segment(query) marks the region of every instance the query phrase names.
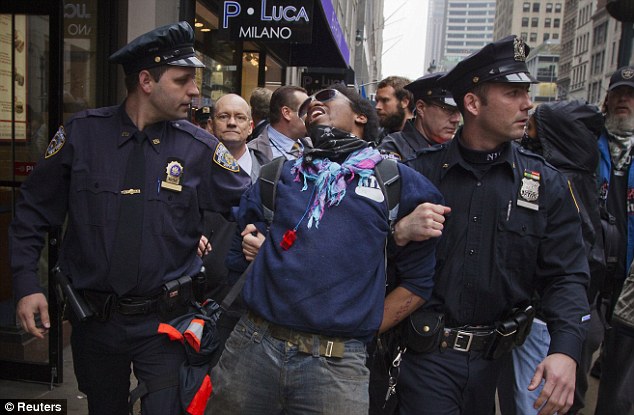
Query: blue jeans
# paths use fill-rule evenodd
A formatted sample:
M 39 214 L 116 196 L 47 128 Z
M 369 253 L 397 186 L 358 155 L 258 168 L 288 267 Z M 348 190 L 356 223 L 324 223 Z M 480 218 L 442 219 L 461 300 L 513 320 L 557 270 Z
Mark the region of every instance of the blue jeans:
M 366 415 L 369 408 L 369 369 L 365 366 L 366 356 L 365 345 L 360 341 L 352 339 L 345 342 L 344 358 L 319 356 L 319 343 L 314 354 L 300 353 L 292 343 L 271 337 L 266 326 L 260 326 L 244 315 L 236 326 L 226 343 L 225 349 L 218 364 L 211 373 L 213 392 L 206 413 L 217 414 L 327 414 Z
M 537 367 L 544 359 L 547 355 L 550 343 L 550 336 L 546 324 L 536 318 L 533 322 L 531 331 L 524 344 L 520 347 L 513 350 L 513 360 L 515 387 L 516 415 L 533 415 L 538 412 L 533 407 L 534 402 L 536 401 L 543 387 L 543 383 L 538 386 L 534 391 L 529 391 L 528 387 Z

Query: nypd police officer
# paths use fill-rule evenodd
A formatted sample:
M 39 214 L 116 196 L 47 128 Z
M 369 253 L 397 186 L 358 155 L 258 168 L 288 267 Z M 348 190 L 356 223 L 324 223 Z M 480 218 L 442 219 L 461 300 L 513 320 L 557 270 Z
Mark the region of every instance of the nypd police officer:
M 166 287 L 170 287 L 169 297 L 184 300 L 192 294 L 187 276 L 196 275 L 202 267 L 196 253 L 204 209 L 227 213 L 248 184 L 236 171 L 225 147 L 208 133 L 185 120 L 192 100 L 199 92 L 195 82 L 195 69 L 205 66 L 195 57 L 193 30 L 186 21 L 157 28 L 139 37 L 112 55 L 109 61 L 123 65 L 128 96 L 120 106 L 87 110 L 77 114 L 58 130 L 36 168 L 21 188 L 21 197 L 10 229 L 11 257 L 18 318 L 23 328 L 41 339 L 50 325 L 46 299 L 39 284 L 36 269 L 46 229 L 67 223 L 60 254 L 59 272 L 68 278 L 79 297 L 86 302 L 93 316 L 81 322 L 78 313 L 70 316 L 73 327 L 71 340 L 75 371 L 80 390 L 87 394 L 90 414 L 126 414 L 131 364 L 136 378 L 147 383 L 176 374 L 185 357 L 183 347 L 157 331 L 160 320 L 173 304 L 166 301 Z M 181 414 L 177 384 L 145 395 L 142 403 L 143 413 Z M 44 327 L 37 328 L 34 318 L 38 313 Z
M 496 381 L 503 358 L 516 345 L 522 343 L 531 318 L 530 300 L 534 291 L 539 292 L 551 339 L 549 354 L 537 367 L 529 388 L 546 382 L 534 406 L 540 415 L 566 412 L 572 404 L 576 369 L 586 331 L 589 309 L 586 295 L 589 273 L 582 240 L 580 219 L 568 186 L 562 175 L 540 157 L 522 149 L 513 140 L 521 138 L 532 104 L 528 94 L 530 84 L 536 82 L 528 71 L 525 61 L 529 48 L 518 37 L 510 36 L 486 46 L 461 62 L 440 80 L 441 85 L 450 90 L 464 118 L 464 126 L 450 142 L 424 150 L 409 164 L 429 178 L 442 192 L 451 211 L 445 223 L 437 254 L 435 281 L 432 297 L 423 310 L 444 313 L 445 324 L 435 348 L 427 354 L 405 353 L 397 389 L 401 414 L 487 414 L 494 406 Z M 395 238 L 398 244 L 417 239 L 415 221 L 424 221 L 414 213 L 396 224 Z
M 460 113 L 450 92 L 439 85 L 438 81 L 445 73 L 432 73 L 424 76 L 408 84 L 404 88 L 411 92 L 415 101 L 415 107 L 414 118 L 406 121 L 402 130 L 388 135 L 383 139 L 378 147 L 385 158 L 391 158 L 401 161 L 413 158 L 418 150 L 437 144 L 443 143 L 453 138 L 461 118 Z

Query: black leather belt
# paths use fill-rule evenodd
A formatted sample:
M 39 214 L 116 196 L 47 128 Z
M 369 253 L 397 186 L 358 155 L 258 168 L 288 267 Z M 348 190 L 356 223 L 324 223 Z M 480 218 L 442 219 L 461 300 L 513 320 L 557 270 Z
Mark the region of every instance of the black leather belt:
M 481 351 L 485 350 L 491 341 L 495 337 L 496 329 L 488 328 L 481 329 L 477 328 L 444 328 L 444 336 L 441 342 L 441 348 L 446 349 L 448 348 L 463 352 L 476 351 Z
M 139 315 L 148 314 L 157 311 L 157 307 L 160 297 L 148 298 L 124 297 L 115 300 L 113 310 L 123 315 Z

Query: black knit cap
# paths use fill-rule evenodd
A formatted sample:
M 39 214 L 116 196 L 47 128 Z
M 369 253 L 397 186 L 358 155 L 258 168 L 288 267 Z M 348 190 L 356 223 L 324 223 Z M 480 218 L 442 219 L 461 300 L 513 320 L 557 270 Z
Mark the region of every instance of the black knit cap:
M 614 72 L 610 79 L 608 90 L 611 90 L 617 87 L 622 85 L 626 85 L 634 88 L 634 66 L 626 66 L 618 69 Z
M 159 27 L 138 37 L 109 57 L 109 62 L 122 64 L 125 74 L 132 74 L 141 70 L 164 65 L 203 68 L 204 64 L 195 56 L 194 45 L 194 31 L 186 21 Z
M 428 99 L 429 100 L 436 100 L 451 106 L 457 106 L 450 91 L 441 87 L 437 80 L 446 74 L 443 72 L 437 72 L 439 73 L 434 73 L 423 76 L 408 84 L 404 88 L 412 92 L 415 101 Z
M 485 82 L 514 83 L 539 83 L 529 72 L 526 63 L 526 58 L 530 51 L 530 47 L 519 37 L 512 35 L 486 45 L 460 62 L 450 71 L 438 80 L 441 85 L 450 90 L 453 96 L 459 99 L 475 87 Z

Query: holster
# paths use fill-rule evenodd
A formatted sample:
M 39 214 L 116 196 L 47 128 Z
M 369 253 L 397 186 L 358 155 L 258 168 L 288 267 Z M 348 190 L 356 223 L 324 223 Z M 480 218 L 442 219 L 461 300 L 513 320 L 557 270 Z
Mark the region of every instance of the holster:
M 188 309 L 193 299 L 193 293 L 192 278 L 188 276 L 184 276 L 175 280 L 169 281 L 163 285 L 161 298 L 158 302 L 158 312 L 159 316 L 162 321 L 168 321 L 176 317 L 188 312 Z
M 404 322 L 403 331 L 403 341 L 408 350 L 417 353 L 427 353 L 438 350 L 444 331 L 444 313 L 430 310 L 424 310 L 418 309 L 411 314 Z
M 528 307 L 514 309 L 512 315 L 508 318 L 495 324 L 496 328 L 484 352 L 484 358 L 490 360 L 495 360 L 511 350 L 516 346 L 523 344 L 531 329 L 535 312 L 533 307 L 529 305 Z

